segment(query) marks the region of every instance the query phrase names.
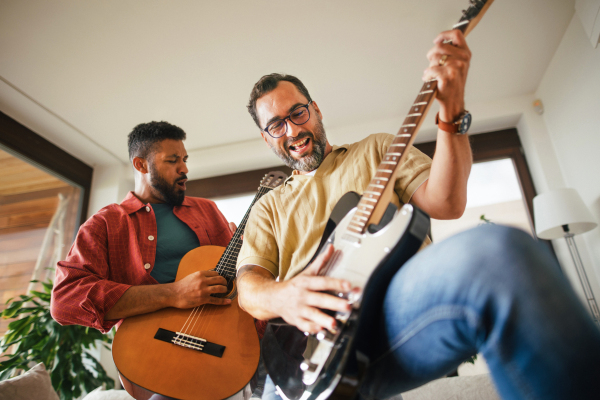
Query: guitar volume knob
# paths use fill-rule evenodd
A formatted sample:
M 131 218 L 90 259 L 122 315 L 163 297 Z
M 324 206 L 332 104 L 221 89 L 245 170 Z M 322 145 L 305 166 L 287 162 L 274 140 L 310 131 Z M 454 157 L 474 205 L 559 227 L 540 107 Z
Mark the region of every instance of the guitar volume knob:
M 318 365 L 305 360 L 300 364 L 300 368 L 301 370 L 306 372 L 313 373 L 317 370 Z
M 327 330 L 322 330 L 316 334 L 316 338 L 320 341 L 326 340 L 329 341 L 333 341 L 334 339 L 334 335 L 330 332 Z

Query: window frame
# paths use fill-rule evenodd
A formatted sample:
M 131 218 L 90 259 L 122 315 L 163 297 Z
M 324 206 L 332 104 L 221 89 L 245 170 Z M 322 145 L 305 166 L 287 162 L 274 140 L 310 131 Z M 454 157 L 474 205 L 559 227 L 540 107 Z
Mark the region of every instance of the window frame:
M 533 198 L 537 195 L 526 160 L 521 142 L 516 129 L 512 128 L 504 130 L 472 135 L 469 138 L 473 154 L 473 162 L 483 162 L 509 158 L 512 160 L 519 182 L 532 231 L 535 232 L 533 220 Z M 414 146 L 430 157 L 434 156 L 436 141 L 415 143 Z
M 93 174 L 93 168 L 60 148 L 7 115 L 0 111 L 0 145 L 24 160 L 30 163 L 48 171 L 56 176 L 82 188 L 82 196 L 80 214 L 78 220 L 78 226 L 82 224 L 87 218 L 92 178 Z

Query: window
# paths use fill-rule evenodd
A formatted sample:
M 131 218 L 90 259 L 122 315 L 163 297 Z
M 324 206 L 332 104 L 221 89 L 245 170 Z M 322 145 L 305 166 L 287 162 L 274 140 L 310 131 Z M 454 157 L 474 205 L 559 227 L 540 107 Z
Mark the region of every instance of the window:
M 256 194 L 248 194 L 246 195 L 242 195 L 226 198 L 213 199 L 221 212 L 229 222 L 234 222 L 238 226 L 239 226 L 250 206 Z
M 37 288 L 29 282 L 33 279 L 44 281 L 49 278 L 53 279 L 56 262 L 65 257 L 72 243 L 78 228 L 87 211 L 87 202 L 93 169 L 71 156 L 0 112 L 0 310 L 4 309 L 7 300 Z M 0 337 L 4 334 L 10 321 L 0 321 Z
M 512 159 L 504 157 L 504 159 L 475 163 L 472 168 L 467 187 L 467 202 L 466 209 L 462 217 L 456 220 L 431 220 L 431 232 L 433 241 L 440 241 L 454 234 L 476 226 L 485 222 L 482 217 L 492 222 L 519 228 L 533 236 L 533 231 Z
M 467 209 L 461 219 L 450 221 L 438 221 L 432 220 L 432 237 L 434 241 L 438 241 L 456 232 L 475 226 L 483 221 L 479 219 L 481 215 L 495 223 L 500 223 L 518 227 L 533 235 L 533 198 L 536 194 L 516 129 L 505 130 L 470 136 L 474 162 L 468 185 L 468 198 Z M 427 142 L 414 145 L 429 156 L 433 156 L 435 149 L 435 142 Z

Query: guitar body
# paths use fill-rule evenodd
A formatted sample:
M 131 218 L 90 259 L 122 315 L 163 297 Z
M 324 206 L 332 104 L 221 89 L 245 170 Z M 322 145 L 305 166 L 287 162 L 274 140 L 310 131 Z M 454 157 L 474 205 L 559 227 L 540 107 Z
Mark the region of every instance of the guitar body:
M 339 329 L 336 334 L 324 333 L 320 335 L 307 337 L 295 327 L 284 324 L 269 324 L 263 340 L 263 355 L 268 372 L 279 391 L 286 398 L 307 400 L 333 398 L 353 399 L 372 351 L 366 344 L 371 342 L 372 328 L 378 317 L 389 282 L 404 262 L 417 252 L 429 230 L 429 216 L 409 204 L 398 210 L 393 206 L 388 209 L 389 220 L 374 233 L 367 232 L 359 238 L 344 234 L 356 211 L 355 207 L 340 221 L 325 243 L 333 245 L 335 250 L 331 262 L 324 267 L 328 270 L 324 275 L 350 281 L 353 287 L 361 289 L 361 294 L 353 300 L 353 310 L 347 315 L 336 314 Z
M 224 399 L 242 390 L 254 375 L 258 365 L 260 351 L 258 338 L 253 318 L 239 307 L 234 286 L 228 296 L 233 302 L 226 306 L 206 305 L 198 307 L 195 324 L 189 320 L 192 309 L 167 308 L 154 312 L 125 319 L 116 334 L 113 344 L 113 358 L 126 390 L 136 399 L 163 398 L 211 400 Z M 226 248 L 217 246 L 202 246 L 187 253 L 180 262 L 176 280 L 180 280 L 193 272 L 214 269 Z M 180 332 L 185 325 L 184 333 L 224 347 L 216 350 L 214 355 L 155 338 L 159 329 L 172 332 Z

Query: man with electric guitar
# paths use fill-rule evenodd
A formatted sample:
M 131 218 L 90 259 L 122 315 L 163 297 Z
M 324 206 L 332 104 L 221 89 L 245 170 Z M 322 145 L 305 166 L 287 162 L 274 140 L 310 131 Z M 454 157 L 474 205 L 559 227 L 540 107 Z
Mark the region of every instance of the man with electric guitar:
M 343 388 L 357 387 L 359 396 L 369 399 L 385 399 L 447 374 L 472 355 L 484 354 L 501 397 L 509 399 L 590 399 L 600 394 L 600 333 L 565 280 L 552 256 L 526 233 L 511 228 L 485 225 L 424 248 L 406 262 L 401 250 L 425 238 L 429 220 L 423 212 L 436 219 L 450 219 L 462 216 L 466 203 L 466 186 L 473 157 L 466 134 L 471 116 L 465 109 L 464 91 L 471 55 L 463 33 L 457 29 L 439 34 L 427 56 L 429 64 L 423 75 L 424 86 L 397 136 L 377 134 L 350 145 L 332 146 L 327 140 L 322 121 L 323 113 L 300 80 L 290 75 L 273 74 L 262 77 L 252 89 L 248 109 L 268 147 L 295 171 L 292 177 L 253 206 L 238 260 L 238 287 L 241 306 L 257 319 L 270 320 L 262 350 L 270 377 L 263 398 L 271 400 L 279 395 L 295 399 L 351 398 L 357 394 Z M 437 145 L 433 161 L 409 145 L 433 98 L 439 102 Z M 363 195 L 343 219 L 335 217 L 338 199 L 351 190 Z M 265 340 L 290 326 L 300 332 L 300 339 L 286 334 L 284 339 L 271 345 Z M 338 226 L 326 243 L 320 237 L 331 221 Z M 297 349 L 282 356 L 274 354 L 290 343 Z M 321 241 L 322 251 L 314 258 Z M 404 223 L 404 232 L 396 228 Z

